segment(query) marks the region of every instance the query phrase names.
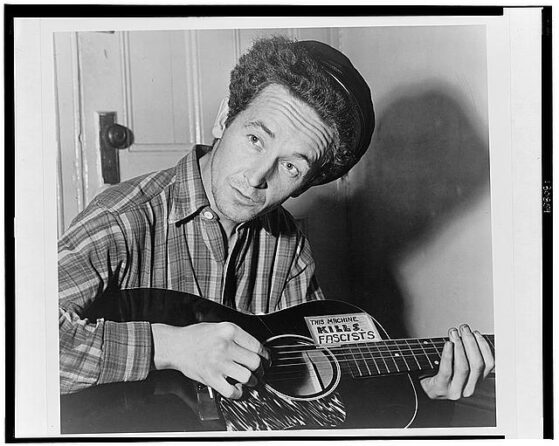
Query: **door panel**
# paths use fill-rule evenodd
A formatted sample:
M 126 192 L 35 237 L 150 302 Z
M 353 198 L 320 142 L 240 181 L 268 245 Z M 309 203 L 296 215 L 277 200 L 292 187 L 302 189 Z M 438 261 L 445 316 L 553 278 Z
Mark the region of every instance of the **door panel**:
M 158 151 L 175 150 L 184 151 L 186 146 L 195 142 L 195 134 L 187 123 L 193 115 L 194 98 L 187 87 L 187 66 L 192 66 L 192 61 L 187 60 L 186 43 L 187 33 L 176 31 L 155 31 L 150 33 L 140 32 L 123 32 L 123 50 L 122 57 L 124 66 L 126 111 L 125 125 L 134 130 L 135 142 L 130 151 Z
M 100 167 L 99 130 L 98 125 L 99 118 L 98 112 L 116 111 L 117 120 L 121 121 L 124 114 L 124 102 L 122 86 L 121 47 L 118 33 L 79 32 L 77 36 L 78 54 L 78 75 L 80 103 L 81 137 L 83 156 L 83 176 L 84 180 L 86 205 L 99 193 L 103 185 L 103 179 Z

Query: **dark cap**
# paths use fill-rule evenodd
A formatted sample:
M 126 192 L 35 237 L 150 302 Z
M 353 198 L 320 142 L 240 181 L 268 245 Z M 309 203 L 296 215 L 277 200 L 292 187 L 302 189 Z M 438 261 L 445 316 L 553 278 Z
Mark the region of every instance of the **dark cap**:
M 303 47 L 334 81 L 355 106 L 356 113 L 355 132 L 355 144 L 352 150 L 354 159 L 347 169 L 348 170 L 358 161 L 367 150 L 371 140 L 375 125 L 374 110 L 370 90 L 366 82 L 348 58 L 339 51 L 326 44 L 316 41 L 309 40 L 296 42 L 296 45 Z M 325 178 L 321 183 L 329 182 L 333 178 Z

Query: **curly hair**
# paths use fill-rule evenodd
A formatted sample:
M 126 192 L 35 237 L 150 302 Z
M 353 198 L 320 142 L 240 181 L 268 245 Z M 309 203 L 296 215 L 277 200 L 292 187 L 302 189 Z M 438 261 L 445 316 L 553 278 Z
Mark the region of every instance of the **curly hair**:
M 311 179 L 310 185 L 323 184 L 343 176 L 357 161 L 353 149 L 356 137 L 355 120 L 356 112 L 354 104 L 305 48 L 293 41 L 282 36 L 276 36 L 256 41 L 248 52 L 243 55 L 231 73 L 229 89 L 229 112 L 225 125 L 229 125 L 239 113 L 246 109 L 254 98 L 269 84 L 279 84 L 287 88 L 293 95 L 313 108 L 321 118 L 334 132 L 334 139 L 328 148 L 317 175 Z

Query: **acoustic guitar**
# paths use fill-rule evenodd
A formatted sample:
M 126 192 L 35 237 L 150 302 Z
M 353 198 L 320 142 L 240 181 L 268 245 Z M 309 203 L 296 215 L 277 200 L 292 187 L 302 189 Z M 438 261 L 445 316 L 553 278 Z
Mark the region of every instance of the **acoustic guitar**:
M 254 388 L 246 387 L 240 400 L 225 399 L 207 387 L 192 382 L 179 373 L 172 371 L 152 372 L 145 382 L 102 385 L 61 398 L 62 432 L 193 430 L 269 430 L 347 428 L 389 428 L 410 426 L 416 415 L 418 400 L 412 376 L 415 372 L 435 373 L 438 368 L 443 346 L 447 338 L 390 339 L 378 321 L 359 308 L 346 302 L 329 300 L 310 302 L 266 315 L 245 314 L 203 298 L 175 291 L 139 288 L 104 294 L 88 309 L 85 317 L 93 321 L 99 318 L 116 321 L 145 321 L 181 326 L 204 322 L 228 321 L 236 324 L 259 340 L 271 354 L 270 364 L 266 367 L 263 380 Z M 177 409 L 179 400 L 192 411 L 191 416 L 181 415 L 168 426 Z M 148 414 L 139 427 L 125 418 L 131 414 L 138 417 L 144 405 Z M 151 405 L 163 394 L 175 396 L 169 403 L 159 404 L 155 411 Z M 484 336 L 494 351 L 494 338 L 491 334 Z

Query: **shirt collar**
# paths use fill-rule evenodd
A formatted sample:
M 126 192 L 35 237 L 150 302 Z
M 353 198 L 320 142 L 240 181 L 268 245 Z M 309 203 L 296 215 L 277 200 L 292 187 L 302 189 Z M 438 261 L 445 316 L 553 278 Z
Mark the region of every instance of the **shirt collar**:
M 199 164 L 199 158 L 211 150 L 212 146 L 199 145 L 195 145 L 191 152 L 181 159 L 176 167 L 176 175 L 172 206 L 168 220 L 170 224 L 175 224 L 195 214 L 201 209 L 210 205 L 202 182 Z

